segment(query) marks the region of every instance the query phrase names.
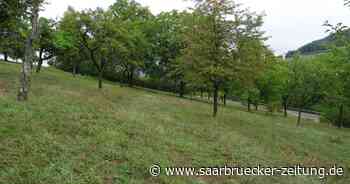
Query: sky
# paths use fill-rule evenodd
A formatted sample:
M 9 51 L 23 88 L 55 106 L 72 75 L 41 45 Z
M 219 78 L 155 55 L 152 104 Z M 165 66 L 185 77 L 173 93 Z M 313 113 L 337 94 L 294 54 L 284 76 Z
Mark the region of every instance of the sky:
M 334 24 L 341 22 L 350 26 L 350 8 L 344 7 L 343 4 L 343 0 L 236 0 L 236 2 L 241 3 L 243 8 L 248 8 L 252 11 L 265 14 L 265 22 L 263 29 L 270 38 L 267 43 L 276 54 L 286 54 L 288 51 L 297 49 L 305 44 L 315 40 L 323 38 L 327 35 L 325 32 L 326 28 L 322 26 L 326 20 L 327 20 Z M 48 0 L 48 3 L 40 16 L 51 18 L 61 17 L 68 6 L 72 6 L 76 9 L 79 10 L 99 7 L 106 8 L 115 2 L 115 0 Z M 135 0 L 145 6 L 148 6 L 153 13 L 157 14 L 163 11 L 169 11 L 173 9 L 183 10 L 191 6 L 191 2 L 186 2 L 182 0 Z

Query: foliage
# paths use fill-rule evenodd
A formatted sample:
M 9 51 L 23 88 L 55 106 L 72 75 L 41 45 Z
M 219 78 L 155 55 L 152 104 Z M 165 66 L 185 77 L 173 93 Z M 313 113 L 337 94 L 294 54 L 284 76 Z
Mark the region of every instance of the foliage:
M 138 3 L 132 0 L 122 0 L 115 2 L 111 7 L 109 11 L 113 16 L 113 26 L 118 27 L 122 27 L 123 30 L 120 33 L 120 41 L 124 48 L 119 48 L 120 55 L 118 60 L 116 62 L 117 65 L 120 66 L 123 74 L 130 86 L 134 85 L 133 84 L 135 74 L 136 75 L 145 68 L 145 63 L 150 54 L 152 47 L 152 45 L 147 34 L 148 24 L 152 23 L 153 16 L 147 8 L 143 7 Z
M 55 21 L 44 18 L 40 18 L 39 21 L 39 39 L 35 41 L 37 42 L 36 45 L 38 52 L 39 50 L 39 57 L 37 67 L 37 72 L 40 72 L 43 61 L 49 60 L 53 58 L 55 50 L 56 50 L 54 42 L 55 34 L 54 25 L 55 27 Z
M 321 64 L 318 60 L 312 59 L 306 60 L 297 56 L 289 63 L 289 70 L 290 90 L 289 92 L 290 96 L 290 100 L 295 107 L 299 108 L 299 114 L 302 109 L 306 109 L 318 103 L 323 99 L 324 99 L 326 95 L 326 91 L 328 87 L 328 75 L 326 66 Z M 300 125 L 300 118 L 298 121 L 298 125 Z
M 27 28 L 24 21 L 23 16 L 25 15 L 26 7 L 25 1 L 15 0 L 2 0 L 0 4 L 0 41 L 1 39 L 0 46 L 0 53 L 5 54 L 5 60 L 7 60 L 10 56 L 16 59 L 20 57 L 23 57 L 24 53 L 19 51 L 21 47 L 23 49 L 25 40 Z
M 280 103 L 282 99 L 287 97 L 288 95 L 289 90 L 287 85 L 288 79 L 288 69 L 285 61 L 281 61 L 275 59 L 269 62 L 265 67 L 265 72 L 264 70 L 263 75 L 258 78 L 257 83 L 257 88 L 258 88 L 260 92 L 259 96 L 263 103 L 266 104 L 270 111 L 278 110 L 275 106 L 280 107 L 282 103 Z
M 340 48 L 334 47 L 330 53 L 319 58 L 324 64 L 327 68 L 327 72 L 329 73 L 328 80 L 329 82 L 323 85 L 328 86 L 326 96 L 321 105 L 320 108 L 326 118 L 335 125 L 339 127 L 344 127 L 342 126 L 350 127 L 350 117 L 348 117 L 348 112 L 350 108 L 350 77 L 350 65 L 348 60 L 349 56 L 349 46 L 346 48 Z
M 189 28 L 187 31 L 186 40 L 187 47 L 183 50 L 184 60 L 189 63 L 189 70 L 198 76 L 197 78 L 203 79 L 209 83 L 214 92 L 213 115 L 216 116 L 217 112 L 219 90 L 223 89 L 223 85 L 226 81 L 230 81 L 240 76 L 244 77 L 243 73 L 249 74 L 248 70 L 249 66 L 258 66 L 251 63 L 255 62 L 259 62 L 259 58 L 264 54 L 260 50 L 262 47 L 263 33 L 259 29 L 262 24 L 262 16 L 256 14 L 245 10 L 241 10 L 234 2 L 229 0 L 217 1 L 211 1 L 197 1 L 196 8 L 192 15 L 192 19 L 187 24 Z M 228 18 L 232 16 L 232 20 Z
M 80 25 L 77 19 L 79 17 L 79 13 L 75 11 L 72 7 L 69 7 L 67 11 L 65 12 L 63 17 L 60 21 L 58 25 L 57 30 L 54 35 L 54 45 L 56 49 L 55 53 L 57 56 L 56 60 L 54 64 L 57 67 L 66 70 L 73 71 L 74 75 L 77 71 L 77 69 L 82 62 L 87 58 L 87 54 L 83 51 L 83 47 L 80 38 Z

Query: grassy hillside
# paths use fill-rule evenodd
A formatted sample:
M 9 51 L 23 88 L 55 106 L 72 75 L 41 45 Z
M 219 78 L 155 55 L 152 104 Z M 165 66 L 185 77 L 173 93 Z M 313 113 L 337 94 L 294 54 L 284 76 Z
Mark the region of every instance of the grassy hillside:
M 137 184 L 144 183 L 175 184 L 190 183 L 205 184 L 209 183 L 286 184 L 315 184 L 322 183 L 318 177 L 180 177 L 151 177 L 148 172 L 148 167 L 156 163 L 162 166 L 188 166 L 199 167 L 220 166 L 238 164 L 242 166 L 255 166 L 259 164 L 266 166 L 287 166 L 301 164 L 308 166 L 328 166 L 337 164 L 346 168 L 347 176 L 327 178 L 327 183 L 350 184 L 350 131 L 330 128 L 328 126 L 305 121 L 303 128 L 296 128 L 295 118 L 284 118 L 279 115 L 267 115 L 263 113 L 249 113 L 238 107 L 221 107 L 218 119 L 211 118 L 211 108 L 209 104 L 182 99 L 163 93 L 153 93 L 138 89 L 124 88 L 112 83 L 106 84 L 101 92 L 97 87 L 97 83 L 94 79 L 86 77 L 73 78 L 70 74 L 53 69 L 47 69 L 41 74 L 33 74 L 31 100 L 25 104 L 16 102 L 16 94 L 19 66 L 0 62 L 0 184 L 81 184 L 85 183 L 98 184 L 126 183 Z

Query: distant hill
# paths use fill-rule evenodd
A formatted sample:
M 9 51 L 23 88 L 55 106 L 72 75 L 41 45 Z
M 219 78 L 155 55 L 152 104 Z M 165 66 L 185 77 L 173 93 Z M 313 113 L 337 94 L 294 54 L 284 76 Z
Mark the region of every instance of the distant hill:
M 289 51 L 286 56 L 288 59 L 297 53 L 299 53 L 302 55 L 313 55 L 323 53 L 328 51 L 330 45 L 334 43 L 335 39 L 335 35 L 333 34 L 330 35 L 322 39 L 314 41 L 305 45 L 294 51 Z M 345 36 L 350 39 L 350 30 L 347 30 Z

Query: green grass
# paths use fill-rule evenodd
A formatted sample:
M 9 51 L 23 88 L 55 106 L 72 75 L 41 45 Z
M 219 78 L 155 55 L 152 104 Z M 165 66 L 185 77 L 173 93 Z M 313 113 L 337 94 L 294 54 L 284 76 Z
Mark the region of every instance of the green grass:
M 215 119 L 211 117 L 211 108 L 209 104 L 182 99 L 163 93 L 151 93 L 140 89 L 124 88 L 112 83 L 105 84 L 102 91 L 97 89 L 97 83 L 95 79 L 88 77 L 73 78 L 70 74 L 54 69 L 46 69 L 40 74 L 33 74 L 30 101 L 25 103 L 16 102 L 16 95 L 19 66 L 0 62 L 0 184 L 109 184 L 113 183 L 148 184 L 216 183 L 249 184 L 315 184 L 322 183 L 318 177 L 307 176 L 291 177 L 168 177 L 150 177 L 147 168 L 156 162 L 163 166 L 220 166 L 238 164 L 242 166 L 255 166 L 259 164 L 266 166 L 287 166 L 301 164 L 308 166 L 330 166 L 337 163 L 346 169 L 346 177 L 329 177 L 326 183 L 350 184 L 350 130 L 331 128 L 326 125 L 303 121 L 303 128 L 296 128 L 295 118 L 284 118 L 279 115 L 267 115 L 263 113 L 249 113 L 238 107 L 226 107 L 220 109 L 219 117 Z

